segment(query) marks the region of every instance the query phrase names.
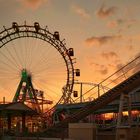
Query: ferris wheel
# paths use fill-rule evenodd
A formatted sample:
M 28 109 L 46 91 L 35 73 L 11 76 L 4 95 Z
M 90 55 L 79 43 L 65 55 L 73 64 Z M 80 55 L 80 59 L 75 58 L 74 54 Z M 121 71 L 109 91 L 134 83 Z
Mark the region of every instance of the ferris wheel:
M 47 27 L 43 29 L 37 21 L 32 25 L 22 24 L 24 25 L 19 25 L 14 21 L 11 28 L 7 28 L 3 26 L 4 29 L 0 32 L 0 93 L 4 96 L 9 99 L 13 98 L 13 102 L 20 101 L 25 101 L 27 96 L 36 102 L 35 89 L 39 89 L 44 91 L 46 98 L 52 100 L 57 103 L 67 103 L 71 102 L 71 94 L 73 90 L 74 77 L 80 75 L 79 69 L 74 69 L 74 57 L 73 59 L 74 53 L 73 48 L 67 49 L 64 40 L 61 41 L 60 36 L 58 30 L 53 33 L 50 32 Z M 21 93 L 19 92 L 23 92 L 21 97 Z

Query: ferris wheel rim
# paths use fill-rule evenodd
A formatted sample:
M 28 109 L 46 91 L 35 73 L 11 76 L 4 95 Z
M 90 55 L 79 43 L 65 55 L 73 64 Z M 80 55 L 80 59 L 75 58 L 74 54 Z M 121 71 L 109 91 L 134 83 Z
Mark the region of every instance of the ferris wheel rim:
M 38 31 L 35 28 L 35 26 L 28 25 L 24 24 L 25 25 L 17 25 L 18 32 L 14 27 L 7 28 L 4 26 L 3 25 L 4 29 L 0 33 L 0 48 L 4 47 L 5 45 L 14 40 L 16 40 L 20 38 L 24 38 L 29 37 L 39 39 L 48 43 L 57 50 L 64 60 L 65 64 L 66 64 L 67 72 L 67 76 L 65 88 L 66 89 L 64 94 L 64 96 L 65 94 L 68 101 L 70 97 L 73 90 L 74 80 L 74 69 L 73 62 L 71 57 L 68 53 L 68 49 L 66 48 L 66 44 L 62 42 L 59 38 L 59 40 L 56 39 L 50 31 L 40 27 Z M 62 95 L 58 101 L 58 103 L 62 102 L 63 98 L 63 93 Z

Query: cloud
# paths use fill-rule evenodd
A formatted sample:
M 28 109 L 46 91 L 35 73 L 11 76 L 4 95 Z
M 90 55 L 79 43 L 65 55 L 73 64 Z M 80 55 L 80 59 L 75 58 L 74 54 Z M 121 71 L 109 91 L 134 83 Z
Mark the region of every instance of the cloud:
M 94 72 L 94 75 L 98 77 L 95 78 L 102 77 L 103 79 L 105 78 L 111 75 L 113 75 L 108 79 L 108 83 L 111 83 L 107 86 L 114 86 L 125 80 L 127 78 L 131 76 L 135 73 L 139 71 L 140 71 L 140 57 L 140 53 L 138 53 L 134 56 L 137 57 L 139 56 L 139 58 L 137 60 L 126 66 L 124 66 L 130 62 L 131 61 L 125 62 L 121 61 L 121 60 L 118 55 L 114 52 L 104 52 L 99 55 L 100 56 L 90 59 L 89 58 L 90 64 Z M 100 64 L 95 62 L 96 59 L 97 61 L 97 57 L 100 62 L 101 64 Z M 109 61 L 105 61 L 102 59 L 101 58 L 107 59 Z M 105 63 L 102 64 L 102 62 L 107 62 Z M 114 75 L 111 74 L 115 73 L 114 74 Z M 132 62 L 132 57 L 131 60 Z M 111 59 L 112 58 L 114 59 Z
M 121 79 L 127 78 L 131 76 L 137 72 L 140 71 L 140 53 L 137 53 L 133 59 L 132 58 L 127 62 L 124 64 L 120 61 L 121 62 L 117 63 L 115 67 L 116 67 L 116 71 L 119 71 L 115 74 L 116 76 L 117 77 L 121 77 Z M 136 58 L 135 60 L 134 62 L 134 58 Z
M 86 19 L 89 19 L 91 17 L 89 13 L 84 9 L 78 6 L 73 5 L 72 8 L 76 14 L 77 14 L 82 17 Z
M 114 21 L 110 21 L 107 23 L 107 27 L 112 28 L 118 27 L 118 23 L 117 22 L 113 20 Z
M 135 58 L 140 57 L 140 52 L 138 52 L 135 56 Z
M 108 22 L 107 26 L 110 28 L 114 28 L 122 25 L 126 25 L 127 28 L 129 28 L 134 24 L 138 22 L 137 20 L 133 19 L 125 20 L 127 19 L 120 19 L 122 18 L 114 20 Z
M 89 64 L 95 69 L 95 71 L 103 75 L 106 75 L 108 72 L 108 68 L 104 65 L 98 64 L 93 62 Z
M 118 59 L 118 56 L 115 52 L 111 51 L 112 52 L 104 53 L 106 52 L 101 53 L 101 56 L 106 59 L 108 60 L 117 59 Z
M 117 39 L 120 39 L 122 37 L 120 36 L 102 36 L 98 37 L 92 36 L 94 37 L 87 38 L 85 41 L 85 42 L 88 46 L 92 46 L 99 45 L 97 46 L 105 44 L 111 41 L 113 41 Z
M 125 20 L 121 19 L 116 19 L 118 20 L 113 20 L 108 22 L 107 26 L 111 28 L 117 27 L 122 24 L 126 22 Z
M 127 20 L 127 27 L 129 28 L 133 25 L 137 23 L 138 23 L 138 21 L 134 19 L 130 19 L 132 20 Z
M 49 0 L 17 0 L 20 4 L 23 9 L 28 9 L 35 10 L 42 6 L 42 5 L 48 1 Z
M 116 66 L 116 70 L 119 70 L 124 67 L 124 64 L 122 63 L 118 63 Z
M 139 52 L 135 55 L 134 59 L 135 58 L 137 59 L 131 64 L 134 64 L 130 67 L 133 67 L 133 71 L 132 72 L 133 74 L 139 71 L 140 71 L 140 52 Z
M 106 18 L 114 14 L 115 14 L 115 13 L 118 8 L 114 6 L 107 8 L 106 9 L 104 5 L 102 5 L 98 11 L 97 10 L 96 14 L 98 17 L 104 19 L 102 18 Z

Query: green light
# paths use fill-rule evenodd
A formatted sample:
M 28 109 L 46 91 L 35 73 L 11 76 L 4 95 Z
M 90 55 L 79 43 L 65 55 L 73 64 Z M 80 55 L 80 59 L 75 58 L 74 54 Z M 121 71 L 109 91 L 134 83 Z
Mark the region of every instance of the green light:
M 27 79 L 28 76 L 27 73 L 26 69 L 23 69 L 22 72 L 22 77 L 23 79 Z

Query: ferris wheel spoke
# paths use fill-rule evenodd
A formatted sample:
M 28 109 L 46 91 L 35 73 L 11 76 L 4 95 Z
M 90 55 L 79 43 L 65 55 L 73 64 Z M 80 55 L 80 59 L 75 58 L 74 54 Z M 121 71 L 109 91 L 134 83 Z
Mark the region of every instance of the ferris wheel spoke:
M 8 68 L 12 68 L 10 69 L 14 71 L 18 69 L 14 69 L 16 68 L 12 66 L 14 65 L 10 66 L 12 65 L 8 64 L 8 62 L 5 62 L 1 60 L 0 59 L 0 63 L 3 64 L 3 68 L 2 70 L 1 68 L 0 70 L 2 71 L 4 68 L 4 71 L 6 71 L 5 65 L 8 69 L 7 71 L 11 70 Z
M 48 69 L 50 67 L 48 67 L 38 70 L 35 71 L 31 73 L 36 74 L 40 73 L 40 74 Z
M 41 51 L 39 50 L 38 49 L 38 44 L 35 40 L 34 38 L 32 42 L 34 43 L 32 45 L 34 46 L 29 45 L 29 46 L 31 49 L 31 51 L 29 56 L 30 60 L 29 58 L 30 62 L 27 64 L 29 65 L 29 69 L 33 69 L 32 66 L 34 61 L 36 65 L 38 63 L 35 61 L 37 56 L 39 55 L 37 54 Z M 31 58 L 32 58 L 32 59 L 31 60 Z
M 48 57 L 46 60 L 45 56 L 46 52 L 45 54 L 46 51 L 42 52 L 44 53 L 41 52 L 40 54 L 40 58 L 38 62 L 36 62 L 36 65 L 32 66 L 32 69 L 37 69 L 37 68 L 41 69 L 43 67 L 44 70 L 44 66 L 45 67 L 47 68 L 45 69 L 49 68 L 47 67 L 46 66 L 49 66 L 48 65 L 49 63 Z M 52 63 L 50 62 L 52 66 L 53 64 L 54 63 Z M 53 58 L 52 59 L 53 61 Z M 61 63 L 62 63 L 62 62 L 61 61 Z M 58 64 L 58 63 L 57 62 L 57 64 Z M 54 65 L 55 65 L 56 64 L 54 64 Z M 40 69 L 40 71 L 41 71 L 41 70 Z
M 20 64 L 19 66 L 17 59 L 16 60 L 16 56 L 15 56 L 11 53 L 7 47 L 6 48 L 6 49 L 9 54 L 9 56 L 13 59 L 13 63 L 14 61 L 15 63 L 18 67 L 19 68 L 20 68 Z
M 13 46 L 17 52 L 19 55 L 18 55 L 21 61 L 22 67 L 24 66 L 24 61 L 23 56 L 24 58 L 24 54 L 23 51 L 24 53 L 23 48 L 22 38 L 20 38 L 18 39 L 19 43 L 18 42 L 19 45 L 18 50 L 14 47 L 16 46 Z M 13 45 L 14 45 L 14 44 L 13 43 Z M 20 53 L 18 53 L 18 52 L 19 52 Z
M 21 47 L 22 48 L 21 45 L 19 41 L 20 39 L 18 39 L 18 42 L 16 43 L 16 41 L 15 40 L 11 42 L 11 47 L 10 48 L 11 48 L 11 52 L 13 52 L 11 54 L 13 53 L 14 56 L 20 66 L 20 67 L 23 66 L 22 58 L 20 56 L 23 56 L 21 54 L 22 53 Z M 10 46 L 10 45 L 9 46 Z
M 22 67 L 23 65 L 23 64 L 20 57 L 19 56 L 19 55 L 16 49 L 15 50 L 15 46 L 12 42 L 12 47 L 16 55 L 15 58 L 17 58 L 16 61 L 18 59 L 21 65 Z M 19 50 L 21 48 L 19 45 Z
M 3 57 L 5 57 L 8 62 L 12 62 L 10 63 L 12 64 L 8 64 L 11 68 L 14 70 L 18 70 L 17 64 L 16 66 L 15 63 L 12 61 L 10 60 L 12 59 L 10 59 L 4 54 L 0 51 L 0 55 L 1 53 Z M 0 60 L 3 64 L 7 65 L 7 64 L 6 62 L 5 62 L 1 60 Z M 12 66 L 11 67 L 11 65 L 12 65 Z M 13 67 L 14 66 L 16 67 Z
M 36 81 L 39 81 L 44 82 L 45 85 L 49 83 L 50 85 L 51 83 L 54 84 L 55 87 L 58 87 L 60 85 L 64 85 L 65 81 L 66 83 L 66 78 L 64 81 L 64 77 L 62 80 L 62 77 L 52 77 L 50 78 L 46 77 L 45 81 L 42 77 L 38 78 L 37 77 L 33 79 Z M 57 83 L 51 79 L 53 78 L 54 79 L 55 78 L 58 82 Z
M 51 78 L 49 77 L 57 79 L 55 78 L 60 77 L 62 80 L 62 77 L 64 81 L 65 79 L 64 80 L 64 75 L 65 75 L 67 74 L 63 72 L 59 73 L 61 72 L 47 72 L 43 74 L 39 73 L 36 73 L 36 78 L 46 76 L 47 78 Z
M 44 63 L 43 58 L 45 61 L 44 57 L 45 59 L 45 55 L 48 55 L 45 53 L 49 51 L 47 49 L 45 52 L 43 48 L 41 52 L 39 48 L 38 52 L 39 54 L 38 55 L 39 59 L 38 60 L 32 67 L 32 69 L 36 69 L 38 67 L 43 63 L 44 65 L 43 61 Z M 43 46 L 44 48 L 46 47 L 44 46 Z M 49 47 L 48 48 L 50 51 Z
M 42 85 L 35 82 L 35 87 L 38 87 L 40 89 L 44 89 L 44 87 Z M 54 98 L 47 93 L 46 94 L 46 90 L 45 93 L 44 91 L 45 95 L 49 97 L 49 99 L 54 100 Z
M 46 87 L 46 89 L 50 91 L 57 96 L 60 97 L 60 94 L 57 93 L 59 92 L 57 92 L 52 89 L 48 88 L 48 85 L 41 81 L 38 81 L 38 83 L 45 87 Z M 53 86 L 53 88 L 54 88 L 54 87 Z
M 46 70 L 46 71 L 49 70 L 53 69 L 56 70 L 56 71 L 62 69 L 63 70 L 65 70 L 61 68 L 65 67 L 64 63 L 63 65 L 60 65 L 59 63 L 56 65 L 52 63 L 52 67 L 51 65 L 47 63 L 42 63 L 44 64 L 36 65 L 36 67 L 32 68 L 36 70 L 35 73 L 37 73 L 35 74 L 40 73 Z M 58 64 L 59 64 L 59 65 L 58 66 Z M 38 71 L 38 69 L 39 69 L 39 70 Z
M 48 61 L 41 64 L 40 62 L 40 65 L 36 65 L 36 68 L 34 67 L 34 69 L 36 69 L 36 70 L 39 69 L 40 72 L 43 70 L 46 69 L 46 70 L 49 70 L 49 69 L 60 70 L 60 69 L 64 69 L 65 66 L 65 64 L 62 63 L 60 63 L 56 61 L 55 63 L 52 63 Z M 41 69 L 43 69 L 41 70 Z M 38 66 L 38 67 L 37 67 Z M 37 72 L 38 72 L 38 71 Z
M 26 37 L 23 43 L 23 39 L 22 42 L 22 48 L 23 52 L 22 56 L 23 62 L 23 68 L 26 68 L 26 55 L 25 51 L 26 53 L 25 49 L 26 45 L 26 39 L 27 41 Z
M 35 48 L 31 46 L 30 42 L 29 40 L 28 47 L 28 52 L 27 61 L 28 59 L 27 64 L 27 66 L 30 70 L 31 68 L 32 57 L 32 53 L 34 49 Z M 34 44 L 33 43 L 33 45 L 34 45 Z
M 47 75 L 47 76 L 54 76 L 54 77 L 57 76 L 57 73 L 58 75 L 61 76 L 65 74 L 66 75 L 66 72 L 65 71 L 62 72 L 60 71 L 59 73 L 57 70 L 56 71 L 48 71 L 48 69 L 45 68 L 45 69 L 43 69 L 39 71 L 36 71 L 32 73 L 35 74 L 36 76 L 41 76 L 41 75 L 44 75 L 44 76 Z M 47 75 L 48 73 L 49 75 Z M 45 73 L 44 72 L 45 72 Z M 44 73 L 44 74 L 43 73 Z
M 52 90 L 51 92 L 48 88 L 45 89 L 48 89 L 44 91 L 44 94 L 47 98 L 48 99 L 56 103 L 57 100 L 55 99 L 58 98 L 59 100 L 60 96 L 58 95 L 56 95 L 53 91 L 53 95 L 55 95 L 56 98 L 54 98 L 54 96 L 50 95 L 50 91 L 52 94 Z M 44 86 L 42 86 L 42 83 L 36 83 L 35 81 L 35 87 L 39 87 L 39 89 L 44 89 Z
M 9 73 L 8 71 L 0 70 L 0 74 L 8 76 L 7 75 L 9 76 L 10 75 L 15 75 L 20 76 L 16 73 Z
M 26 38 L 25 51 L 25 69 L 27 69 L 27 55 L 28 49 L 27 51 L 28 42 L 28 38 Z
M 27 55 L 27 38 L 28 40 L 27 36 L 24 41 L 26 42 L 23 44 L 24 52 L 24 67 L 26 70 L 26 65 L 27 61 L 26 63 L 27 59 L 26 57 Z
M 53 53 L 51 48 L 50 50 L 47 54 L 45 53 L 41 54 L 40 60 L 42 61 L 40 62 L 46 62 L 46 63 L 50 62 L 51 63 L 50 61 L 55 60 L 55 62 L 58 58 L 58 54 L 57 57 L 55 53 L 54 55 L 54 51 Z M 50 47 L 49 45 L 48 49 Z M 47 50 L 46 49 L 46 51 L 47 51 Z M 46 58 L 46 56 L 47 56 L 47 57 Z M 49 56 L 51 57 L 48 57 Z
M 0 76 L 0 79 L 9 79 L 14 80 L 20 77 L 17 76 L 16 77 L 14 76 L 15 77 L 11 76 L 13 77 L 8 76 Z
M 56 88 L 58 92 L 60 87 L 57 87 L 63 84 L 62 83 L 64 84 L 64 82 L 60 83 L 59 81 L 59 84 L 57 84 L 53 82 L 49 82 L 51 81 L 47 82 L 46 81 L 46 85 L 47 85 L 53 88 L 55 87 L 55 90 Z M 58 93 L 58 95 L 59 95 L 59 94 Z

